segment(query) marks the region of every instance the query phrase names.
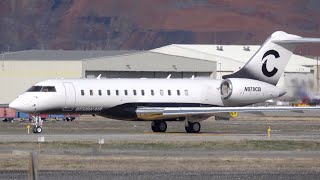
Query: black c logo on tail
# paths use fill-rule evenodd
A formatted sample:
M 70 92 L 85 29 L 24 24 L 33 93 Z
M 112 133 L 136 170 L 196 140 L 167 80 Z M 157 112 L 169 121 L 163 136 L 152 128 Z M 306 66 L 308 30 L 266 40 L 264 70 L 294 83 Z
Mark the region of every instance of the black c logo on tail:
M 262 67 L 262 71 L 265 76 L 270 77 L 274 76 L 278 71 L 278 69 L 274 67 L 272 71 L 268 71 L 267 66 L 267 60 L 264 61 L 266 62 L 264 62 Z M 278 52 L 274 50 L 270 50 L 266 52 L 263 56 L 262 60 L 269 55 L 273 55 L 275 58 L 279 58 L 280 56 Z

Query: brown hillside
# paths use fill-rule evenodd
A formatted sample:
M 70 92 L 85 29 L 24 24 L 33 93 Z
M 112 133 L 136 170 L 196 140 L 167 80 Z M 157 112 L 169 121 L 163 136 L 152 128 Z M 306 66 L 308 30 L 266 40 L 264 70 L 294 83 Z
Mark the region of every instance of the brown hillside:
M 0 51 L 8 50 L 43 49 L 149 49 L 173 43 L 184 43 L 259 44 L 274 31 L 281 30 L 305 36 L 320 37 L 320 0 L 289 0 L 269 1 L 241 0 L 237 1 L 231 0 L 140 0 L 136 1 L 130 0 L 50 0 L 46 1 L 40 0 L 0 0 Z M 312 47 L 308 46 L 299 49 L 304 53 L 320 55 L 319 51 L 320 46 Z

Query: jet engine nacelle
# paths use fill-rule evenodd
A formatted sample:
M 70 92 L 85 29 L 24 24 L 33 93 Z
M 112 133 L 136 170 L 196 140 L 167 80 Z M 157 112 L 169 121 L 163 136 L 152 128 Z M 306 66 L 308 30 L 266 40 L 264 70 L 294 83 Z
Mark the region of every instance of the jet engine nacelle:
M 266 101 L 267 100 L 276 98 L 281 96 L 287 93 L 276 86 L 268 83 L 256 80 L 241 78 L 230 78 L 228 79 L 223 80 L 220 86 L 221 97 L 223 102 L 225 106 L 234 106 L 247 105 Z

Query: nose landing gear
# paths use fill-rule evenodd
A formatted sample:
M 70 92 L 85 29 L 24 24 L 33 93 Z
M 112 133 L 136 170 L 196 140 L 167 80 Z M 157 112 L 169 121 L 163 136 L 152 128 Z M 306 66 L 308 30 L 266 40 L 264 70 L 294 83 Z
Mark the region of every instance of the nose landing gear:
M 40 115 L 37 115 L 33 117 L 33 122 L 34 120 L 33 127 L 33 133 L 41 133 L 42 131 L 43 120 L 41 119 Z

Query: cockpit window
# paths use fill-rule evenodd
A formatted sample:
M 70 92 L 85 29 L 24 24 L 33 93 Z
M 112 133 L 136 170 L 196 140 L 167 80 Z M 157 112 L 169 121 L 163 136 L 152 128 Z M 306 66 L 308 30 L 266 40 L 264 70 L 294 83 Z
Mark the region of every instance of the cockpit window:
M 54 86 L 44 86 L 43 88 L 42 86 L 41 92 L 56 92 L 56 90 Z
M 28 92 L 56 92 L 56 90 L 54 86 L 32 86 L 31 88 L 26 91 Z
M 42 86 L 32 86 L 31 88 L 26 91 L 28 92 L 40 92 L 42 88 Z

